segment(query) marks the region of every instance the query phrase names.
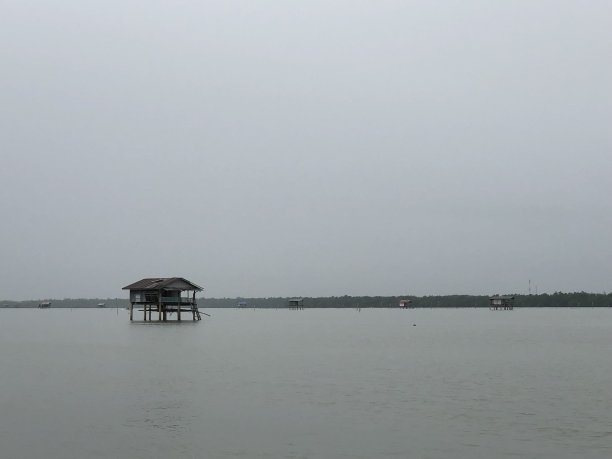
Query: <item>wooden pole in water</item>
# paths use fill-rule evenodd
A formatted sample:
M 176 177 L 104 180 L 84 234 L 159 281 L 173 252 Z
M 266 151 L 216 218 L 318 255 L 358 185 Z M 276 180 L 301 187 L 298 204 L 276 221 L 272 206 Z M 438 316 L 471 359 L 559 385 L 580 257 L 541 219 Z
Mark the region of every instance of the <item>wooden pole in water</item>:
M 196 293 L 195 289 L 193 292 L 191 310 L 192 308 L 193 321 L 196 321 L 196 315 L 195 308 L 197 307 L 195 299 Z
M 177 310 L 177 320 L 180 321 L 181 321 L 181 292 L 179 291 Z
M 130 305 L 130 321 L 134 320 L 133 319 L 133 311 L 134 303 L 131 302 Z
M 162 301 L 161 297 L 162 293 L 161 288 L 158 292 L 158 321 L 161 321 L 162 319 L 162 305 L 161 301 Z

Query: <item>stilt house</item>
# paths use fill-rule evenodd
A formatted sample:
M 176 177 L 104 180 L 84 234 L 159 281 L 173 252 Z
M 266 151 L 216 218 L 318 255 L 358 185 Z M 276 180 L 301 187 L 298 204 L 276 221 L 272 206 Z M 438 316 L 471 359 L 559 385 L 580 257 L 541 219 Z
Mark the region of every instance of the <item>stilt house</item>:
M 291 309 L 303 309 L 304 307 L 304 302 L 303 298 L 292 298 L 288 300 L 288 308 Z
M 408 299 L 401 299 L 399 302 L 399 307 L 402 309 L 407 309 L 412 307 L 412 300 Z
M 515 297 L 510 295 L 495 295 L 489 298 L 490 306 L 490 310 L 513 310 L 513 305 Z
M 182 321 L 182 312 L 192 316 L 193 321 L 201 320 L 196 301 L 196 292 L 203 291 L 201 287 L 183 278 L 177 277 L 170 278 L 146 278 L 122 288 L 130 291 L 130 320 L 134 319 L 134 307 L 142 306 L 143 317 L 145 321 L 151 321 L 153 313 L 157 312 L 157 321 L 167 321 L 169 316 L 176 314 L 176 321 Z

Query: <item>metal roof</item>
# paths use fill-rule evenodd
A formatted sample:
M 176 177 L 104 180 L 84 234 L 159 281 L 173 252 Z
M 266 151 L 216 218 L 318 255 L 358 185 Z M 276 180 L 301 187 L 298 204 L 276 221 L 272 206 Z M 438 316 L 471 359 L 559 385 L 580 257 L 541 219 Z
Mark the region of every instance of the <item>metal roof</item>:
M 178 282 L 182 282 L 188 285 L 191 288 L 183 288 L 180 290 L 194 290 L 199 291 L 203 290 L 201 287 L 181 277 L 173 277 L 169 278 L 146 278 L 126 286 L 121 289 L 126 290 L 157 290 L 167 288 Z

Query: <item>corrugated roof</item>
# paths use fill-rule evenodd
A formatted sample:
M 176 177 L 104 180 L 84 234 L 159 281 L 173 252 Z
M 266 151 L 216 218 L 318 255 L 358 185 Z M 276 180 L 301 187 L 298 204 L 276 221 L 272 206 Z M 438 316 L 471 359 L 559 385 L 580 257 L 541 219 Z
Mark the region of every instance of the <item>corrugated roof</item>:
M 181 281 L 187 284 L 192 288 L 183 290 L 194 290 L 201 291 L 203 288 L 183 278 L 179 277 L 172 277 L 170 278 L 146 278 L 126 286 L 121 289 L 126 290 L 157 290 L 165 288 L 169 286 L 178 281 Z

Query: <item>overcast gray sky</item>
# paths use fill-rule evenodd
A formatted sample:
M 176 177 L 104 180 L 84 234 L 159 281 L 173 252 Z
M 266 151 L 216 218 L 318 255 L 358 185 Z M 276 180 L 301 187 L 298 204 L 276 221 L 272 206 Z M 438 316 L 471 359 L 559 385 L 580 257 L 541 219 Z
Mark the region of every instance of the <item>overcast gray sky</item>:
M 0 299 L 124 296 L 121 287 L 146 276 L 183 276 L 206 287 L 206 297 L 526 293 L 529 279 L 542 291 L 612 291 L 612 3 L 608 1 L 432 1 L 288 0 L 56 1 L 0 0 L 0 211 Z

